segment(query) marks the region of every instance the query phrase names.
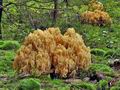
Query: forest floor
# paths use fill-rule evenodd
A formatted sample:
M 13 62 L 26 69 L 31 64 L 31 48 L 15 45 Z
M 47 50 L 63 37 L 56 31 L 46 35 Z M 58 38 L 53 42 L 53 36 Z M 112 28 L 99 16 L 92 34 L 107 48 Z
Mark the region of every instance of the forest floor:
M 77 23 L 72 23 L 72 27 L 74 27 L 77 31 L 79 33 L 83 35 L 83 39 L 84 39 L 87 46 L 90 46 L 91 50 L 92 58 L 92 65 L 91 65 L 89 70 L 87 71 L 80 71 L 77 79 L 58 79 L 52 80 L 49 75 L 42 76 L 38 77 L 26 75 L 17 75 L 15 71 L 12 66 L 16 52 L 20 46 L 21 44 L 18 43 L 18 41 L 14 41 L 8 40 L 10 41 L 4 40 L 0 40 L 0 90 L 120 90 L 120 4 L 119 0 L 114 1 L 114 0 L 109 1 L 111 2 L 104 3 L 106 7 L 107 12 L 109 13 L 112 18 L 113 22 L 111 26 L 102 27 L 85 24 Z
M 99 48 L 95 46 L 92 49 L 91 47 L 92 61 L 92 65 L 91 65 L 89 70 L 87 71 L 82 71 L 82 70 L 77 73 L 79 73 L 77 79 L 56 79 L 52 80 L 50 77 L 50 75 L 44 75 L 39 77 L 26 75 L 27 74 L 21 74 L 17 75 L 17 74 L 13 68 L 12 65 L 16 52 L 20 46 L 19 42 L 17 41 L 5 40 L 1 40 L 0 43 L 0 90 L 49 90 L 47 89 L 54 90 L 120 90 L 120 48 L 119 46 L 115 49 L 116 46 L 109 47 L 105 46 L 107 47 L 100 46 L 104 44 L 102 44 L 98 46 L 102 48 Z M 99 27 L 95 26 L 88 25 L 88 27 L 97 28 Z M 118 31 L 112 32 L 110 33 L 120 33 L 119 30 Z M 117 44 L 119 44 L 120 43 L 118 40 Z M 99 36 L 100 39 L 103 37 Z M 90 42 L 86 44 L 91 44 Z M 100 32 L 99 30 L 98 32 Z M 117 39 L 119 39 L 118 37 Z M 105 45 L 107 45 L 106 43 Z

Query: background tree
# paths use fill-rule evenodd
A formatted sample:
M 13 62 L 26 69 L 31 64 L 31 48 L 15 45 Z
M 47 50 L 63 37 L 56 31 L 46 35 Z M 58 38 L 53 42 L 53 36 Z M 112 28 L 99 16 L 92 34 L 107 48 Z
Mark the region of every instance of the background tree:
M 0 39 L 2 39 L 2 33 L 1 22 L 2 16 L 3 4 L 3 0 L 0 0 Z

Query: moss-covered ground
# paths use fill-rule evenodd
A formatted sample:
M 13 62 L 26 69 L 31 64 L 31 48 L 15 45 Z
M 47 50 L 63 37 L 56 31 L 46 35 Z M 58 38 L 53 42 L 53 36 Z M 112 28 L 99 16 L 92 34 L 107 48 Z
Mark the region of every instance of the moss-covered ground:
M 78 33 L 82 34 L 86 44 L 88 46 L 91 48 L 92 60 L 92 64 L 89 70 L 87 71 L 79 71 L 78 79 L 70 79 L 62 80 L 58 79 L 52 80 L 51 79 L 49 75 L 37 77 L 33 76 L 28 76 L 20 75 L 18 76 L 12 66 L 12 63 L 14 59 L 16 51 L 20 46 L 19 42 L 17 41 L 10 41 L 12 40 L 6 41 L 0 40 L 0 90 L 120 90 L 120 63 L 114 65 L 113 63 L 116 62 L 120 62 L 120 1 L 118 0 L 99 0 L 107 7 L 105 7 L 107 12 L 109 13 L 112 18 L 113 22 L 111 26 L 102 27 L 84 24 L 78 23 L 72 23 L 71 27 L 74 27 L 77 31 Z M 69 26 L 62 25 L 61 28 L 66 28 Z M 80 9 L 84 9 L 84 7 Z
M 104 46 L 103 49 L 101 45 L 97 43 L 101 48 L 97 48 L 99 47 L 97 45 L 94 49 L 94 46 L 91 50 L 92 58 L 92 64 L 89 70 L 87 71 L 78 71 L 78 79 L 70 79 L 62 80 L 58 79 L 52 80 L 49 75 L 41 76 L 40 77 L 32 76 L 17 75 L 17 74 L 14 69 L 13 71 L 12 63 L 14 59 L 16 51 L 20 46 L 20 44 L 16 41 L 8 41 L 4 40 L 6 41 L 0 41 L 0 81 L 0 90 L 120 90 L 120 69 L 116 69 L 110 66 L 111 62 L 117 59 L 119 60 L 120 58 L 120 50 L 119 52 L 120 47 L 116 48 L 108 48 Z M 119 33 L 120 33 L 119 31 L 115 31 Z M 116 42 L 119 44 L 119 41 Z M 101 38 L 100 35 L 99 38 Z M 89 41 L 88 45 L 90 43 Z

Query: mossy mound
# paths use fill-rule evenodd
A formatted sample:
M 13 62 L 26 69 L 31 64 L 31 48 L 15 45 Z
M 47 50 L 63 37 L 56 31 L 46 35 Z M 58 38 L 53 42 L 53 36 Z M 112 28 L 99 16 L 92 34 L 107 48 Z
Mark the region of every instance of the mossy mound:
M 108 81 L 104 80 L 100 80 L 99 84 L 99 88 L 102 90 L 107 90 L 109 88 L 108 85 Z
M 27 79 L 25 79 L 21 80 L 18 86 L 18 89 L 16 90 L 40 90 L 40 85 L 39 80 L 31 78 Z
M 102 49 L 97 48 L 93 48 L 92 50 L 91 48 L 91 54 L 93 54 L 97 56 L 104 56 L 106 53 L 106 51 Z
M 4 50 L 8 50 L 17 49 L 20 47 L 20 43 L 18 41 L 6 40 L 4 41 L 0 41 L 0 49 Z
M 104 64 L 92 64 L 90 68 L 90 70 L 92 70 L 94 72 L 101 72 L 105 74 L 112 75 L 114 72 L 114 70 L 110 67 Z

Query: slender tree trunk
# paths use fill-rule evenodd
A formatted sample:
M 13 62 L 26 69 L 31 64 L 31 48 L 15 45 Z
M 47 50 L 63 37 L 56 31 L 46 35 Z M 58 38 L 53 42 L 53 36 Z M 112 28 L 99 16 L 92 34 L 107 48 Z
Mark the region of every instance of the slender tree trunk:
M 0 0 L 0 39 L 2 39 L 2 30 L 1 25 L 2 21 L 1 23 L 2 16 L 2 12 L 3 8 L 2 6 L 3 0 Z
M 53 27 L 56 23 L 58 11 L 58 0 L 52 0 L 54 1 L 54 5 L 53 16 L 52 24 L 54 25 L 52 25 Z

